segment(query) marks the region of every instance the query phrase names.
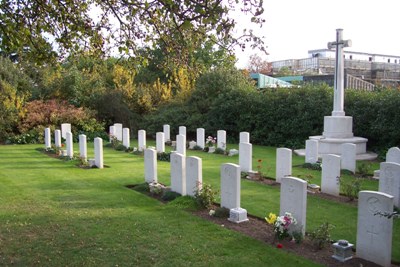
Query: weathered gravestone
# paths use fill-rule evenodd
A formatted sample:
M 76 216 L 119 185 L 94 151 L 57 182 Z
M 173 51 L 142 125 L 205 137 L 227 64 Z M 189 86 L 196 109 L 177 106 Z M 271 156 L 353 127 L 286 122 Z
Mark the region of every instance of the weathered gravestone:
M 66 135 L 66 142 L 67 158 L 68 156 L 71 160 L 72 159 L 74 155 L 73 146 L 73 136 L 71 132 L 67 132 Z
M 82 134 L 80 134 L 79 137 L 79 144 L 80 158 L 84 161 L 86 162 L 87 160 L 87 139 L 86 135 Z
M 328 194 L 332 195 L 339 196 L 340 188 L 340 156 L 335 155 L 331 154 L 324 154 L 322 157 L 322 170 L 321 187 L 321 191 Z
M 145 175 L 145 182 L 150 183 L 154 182 L 156 183 L 158 182 L 157 173 L 157 154 L 156 150 L 152 149 L 145 149 L 144 151 L 144 155 Z
M 139 130 L 138 133 L 138 151 L 144 151 L 142 150 L 146 149 L 146 131 L 144 130 Z
M 310 140 L 306 140 L 305 157 L 305 162 L 308 163 L 315 164 L 318 160 L 318 141 L 316 140 L 308 139 Z
M 176 136 L 176 149 L 177 153 L 181 154 L 185 156 L 186 156 L 186 136 L 180 134 Z
M 122 139 L 123 145 L 126 149 L 130 148 L 130 129 L 128 128 L 123 128 L 122 135 Z
M 109 142 L 111 143 L 114 137 L 115 139 L 116 137 L 115 126 L 113 125 L 109 127 L 109 138 L 110 136 Z
M 351 143 L 346 143 L 341 145 L 341 169 L 348 170 L 354 173 L 355 173 L 356 167 L 356 145 Z
M 171 171 L 171 191 L 176 192 L 182 195 L 186 195 L 186 163 L 185 156 L 181 154 L 174 152 L 175 153 L 171 153 L 170 164 L 171 168 L 170 173 Z
M 230 215 L 229 220 L 236 223 L 240 223 L 246 221 L 248 221 L 247 216 L 247 210 L 240 208 L 240 195 L 241 191 L 240 182 L 240 175 L 241 169 L 239 165 L 233 164 L 231 163 L 221 164 L 221 207 L 230 209 Z
M 185 136 L 185 140 L 186 138 L 186 127 L 184 126 L 179 126 L 179 135 L 181 135 Z
M 97 168 L 101 169 L 104 167 L 103 156 L 103 142 L 102 138 L 98 137 L 97 137 L 95 138 L 94 139 L 94 150 L 95 160 L 95 164 L 97 167 Z
M 170 125 L 166 124 L 164 125 L 163 126 L 163 130 L 165 141 L 169 141 L 171 140 L 170 137 Z
M 240 143 L 250 143 L 250 133 L 248 132 L 240 132 L 239 144 Z
M 217 133 L 217 148 L 219 148 L 225 150 L 226 148 L 226 131 L 224 130 L 218 130 Z
M 288 230 L 291 232 L 301 232 L 303 236 L 305 235 L 306 223 L 307 196 L 307 182 L 301 179 L 293 177 L 283 177 L 280 182 L 281 182 L 280 197 L 280 216 L 284 215 L 286 211 L 287 212 L 291 213 L 297 221 L 297 225 L 293 226 L 295 227 Z
M 242 172 L 248 172 L 252 171 L 252 144 L 248 143 L 240 143 L 239 146 L 239 164 Z
M 393 147 L 389 149 L 386 155 L 386 162 L 391 162 L 400 163 L 400 149 L 397 147 Z
M 195 196 L 196 191 L 202 189 L 202 159 L 198 157 L 192 156 L 186 158 L 186 194 L 190 196 Z
M 400 164 L 392 162 L 381 162 L 380 165 L 379 191 L 393 196 L 394 198 L 394 205 L 399 208 L 400 208 Z
M 45 148 L 51 148 L 51 132 L 50 128 L 45 128 L 44 135 L 45 139 L 44 137 L 45 141 Z
M 63 123 L 62 125 L 61 123 L 61 130 L 62 138 L 66 139 L 67 138 L 66 135 L 67 132 L 71 132 L 71 124 L 67 123 Z
M 162 132 L 157 132 L 156 135 L 156 149 L 158 153 L 164 153 L 165 151 L 165 138 L 164 140 L 165 134 Z
M 356 255 L 360 258 L 370 261 L 385 267 L 390 267 L 391 265 L 392 244 L 393 226 L 393 218 L 384 217 L 377 214 L 379 212 L 393 212 L 393 196 L 384 193 L 372 191 L 359 191 L 358 208 L 357 236 L 356 251 Z
M 194 149 L 196 147 L 197 143 L 194 141 L 190 141 L 189 144 L 189 149 Z
M 55 146 L 56 148 L 60 148 L 62 147 L 61 136 L 61 131 L 59 130 L 55 130 Z
M 386 154 L 386 162 L 390 162 L 399 163 L 400 165 L 400 149 L 397 147 L 391 147 Z M 373 178 L 375 179 L 379 179 L 380 175 L 380 170 L 376 170 L 375 169 Z
M 283 177 L 290 176 L 292 173 L 292 150 L 287 148 L 278 148 L 276 151 L 276 182 L 280 183 L 280 181 Z
M 197 128 L 196 132 L 197 136 L 196 140 L 197 146 L 201 147 L 203 150 L 205 146 L 205 129 L 203 128 Z
M 123 140 L 123 135 L 122 131 L 123 129 L 123 125 L 120 123 L 116 123 L 114 124 L 115 130 L 115 136 L 117 139 L 118 140 L 122 142 Z

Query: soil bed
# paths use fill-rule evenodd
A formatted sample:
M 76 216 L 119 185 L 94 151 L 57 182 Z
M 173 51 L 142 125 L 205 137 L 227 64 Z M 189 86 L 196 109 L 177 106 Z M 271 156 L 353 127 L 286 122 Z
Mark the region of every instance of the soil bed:
M 231 230 L 239 232 L 250 237 L 261 241 L 268 245 L 275 247 L 280 243 L 283 247 L 275 249 L 282 249 L 323 265 L 331 267 L 335 266 L 354 267 L 379 267 L 380 265 L 355 257 L 343 263 L 331 258 L 334 253 L 332 246 L 330 245 L 320 250 L 316 249 L 307 235 L 299 244 L 289 240 L 277 241 L 275 237 L 272 225 L 266 223 L 265 219 L 248 214 L 249 221 L 238 224 L 231 222 L 226 218 L 220 218 L 209 215 L 209 210 L 203 209 L 204 210 L 190 211 L 193 215 L 197 216 Z M 315 196 L 339 202 L 354 203 L 356 204 L 356 201 L 349 202 L 348 198 L 342 196 L 336 197 L 321 193 L 314 193 Z M 168 203 L 166 201 L 162 200 L 160 195 L 158 195 L 142 192 L 149 196 L 159 200 L 164 203 Z M 261 182 L 274 186 L 279 186 L 279 184 L 271 180 L 265 179 Z M 133 189 L 137 185 L 127 185 L 128 188 Z M 215 209 L 220 206 L 216 205 L 210 209 Z M 398 264 L 392 264 L 392 267 L 398 267 Z

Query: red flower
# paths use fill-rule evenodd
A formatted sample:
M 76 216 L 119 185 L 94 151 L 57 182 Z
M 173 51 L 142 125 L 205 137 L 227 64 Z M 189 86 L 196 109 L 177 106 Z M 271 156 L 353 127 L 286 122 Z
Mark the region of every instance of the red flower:
M 278 242 L 277 247 L 279 249 L 283 248 L 283 246 L 280 242 L 279 244 Z

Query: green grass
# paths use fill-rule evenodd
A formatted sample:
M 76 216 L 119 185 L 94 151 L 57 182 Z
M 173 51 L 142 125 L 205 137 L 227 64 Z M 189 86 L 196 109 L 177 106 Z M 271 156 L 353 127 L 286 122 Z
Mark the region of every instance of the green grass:
M 181 209 L 187 204 L 184 198 L 166 205 L 124 186 L 144 182 L 143 157 L 105 148 L 104 157 L 105 169 L 82 169 L 75 167 L 75 163 L 52 158 L 36 150 L 41 145 L 22 145 L 18 146 L 0 146 L 0 265 L 33 266 L 181 266 L 228 266 L 314 266 L 311 262 L 196 217 Z M 357 208 L 351 205 L 336 203 L 308 196 L 307 231 L 311 231 L 323 222 L 328 221 L 336 226 L 332 234 L 333 239 L 346 239 L 355 243 Z M 251 214 L 263 217 L 270 212 L 279 213 L 279 189 L 247 180 L 242 180 L 241 204 Z M 220 165 L 227 162 L 238 163 L 238 158 L 210 154 L 199 151 L 187 151 L 188 155 L 200 156 L 203 160 L 203 181 L 218 189 L 220 185 Z M 258 146 L 253 146 L 253 168 L 257 167 L 257 160 L 262 158 L 264 174 L 275 177 L 275 148 Z M 394 222 L 393 251 L 393 260 L 400 261 L 400 219 Z M 313 175 L 312 182 L 320 185 L 320 172 L 294 166 L 293 173 L 300 176 Z M 169 185 L 169 162 L 158 162 L 159 181 Z M 363 189 L 375 190 L 379 187 L 377 181 L 365 180 L 362 185 Z M 304 158 L 293 156 L 293 166 L 302 165 Z M 93 158 L 93 144 L 88 145 L 88 155 Z M 374 163 L 371 171 L 379 168 L 379 163 Z M 353 179 L 347 175 L 343 179 Z M 147 145 L 155 145 L 150 141 Z

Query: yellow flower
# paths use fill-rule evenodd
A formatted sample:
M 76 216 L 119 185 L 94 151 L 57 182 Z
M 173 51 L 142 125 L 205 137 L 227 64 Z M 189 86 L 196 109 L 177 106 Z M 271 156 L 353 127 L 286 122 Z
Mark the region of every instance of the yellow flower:
M 265 217 L 265 221 L 266 220 L 268 224 L 274 224 L 277 218 L 276 214 L 272 213 L 271 214 L 270 212 L 268 217 Z

